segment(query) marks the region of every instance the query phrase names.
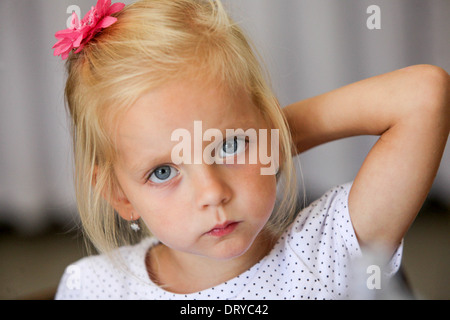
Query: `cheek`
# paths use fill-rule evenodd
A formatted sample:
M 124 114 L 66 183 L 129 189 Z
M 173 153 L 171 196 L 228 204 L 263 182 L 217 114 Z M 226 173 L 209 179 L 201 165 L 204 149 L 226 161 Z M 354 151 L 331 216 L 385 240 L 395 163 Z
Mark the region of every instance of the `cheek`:
M 243 184 L 241 189 L 243 194 L 242 195 L 245 199 L 250 207 L 249 209 L 251 214 L 263 216 L 270 215 L 274 207 L 276 196 L 276 179 L 274 175 L 260 175 L 260 166 L 254 165 L 249 168 L 240 180 Z
M 180 234 L 180 223 L 174 215 L 173 207 L 169 208 L 164 209 L 166 210 L 152 211 L 146 210 L 141 217 L 145 224 L 148 228 L 153 236 L 163 243 L 168 244 L 175 243 L 179 242 L 177 240 Z
M 168 234 L 179 234 L 182 230 L 187 228 L 188 224 L 186 220 L 190 217 L 186 212 L 186 194 L 174 192 L 162 192 L 150 194 L 148 191 L 140 196 L 146 201 L 140 201 L 139 206 L 141 217 L 153 235 L 161 240 Z
M 140 204 L 139 213 L 141 214 L 141 218 L 144 220 L 148 227 L 153 233 L 157 233 L 157 229 L 169 229 L 173 228 L 173 221 L 178 220 L 178 217 L 173 215 L 177 212 L 177 202 L 171 202 L 171 206 L 165 205 L 160 201 L 147 197 L 146 201 Z

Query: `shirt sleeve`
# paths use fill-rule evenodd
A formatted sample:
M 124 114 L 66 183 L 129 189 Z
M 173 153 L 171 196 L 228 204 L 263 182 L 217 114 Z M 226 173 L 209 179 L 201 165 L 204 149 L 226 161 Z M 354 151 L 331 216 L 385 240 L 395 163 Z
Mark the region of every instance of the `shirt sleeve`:
M 59 283 L 55 298 L 55 300 L 79 300 L 82 298 L 81 291 L 81 283 L 82 267 L 78 264 L 70 264 L 65 270 L 63 274 Z
M 111 299 L 116 298 L 117 289 L 112 286 L 120 286 L 119 279 L 128 279 L 120 274 L 114 263 L 105 255 L 96 255 L 83 258 L 68 266 L 65 270 L 58 287 L 55 299 L 60 300 L 88 300 Z
M 154 239 L 150 238 L 132 246 L 125 246 L 106 254 L 88 256 L 81 259 L 68 266 L 65 270 L 60 281 L 55 297 L 58 300 L 96 300 L 139 299 L 140 295 L 148 286 L 148 276 L 145 264 L 145 255 L 151 243 L 155 243 Z
M 348 195 L 353 183 L 348 183 L 343 185 L 332 188 L 319 199 L 300 212 L 290 231 L 290 246 L 298 256 L 328 291 L 332 295 L 337 298 L 349 298 L 350 289 L 357 282 L 365 281 L 368 276 L 365 269 L 362 265 L 363 258 L 367 258 L 365 249 L 363 256 L 352 224 L 348 208 Z M 379 265 L 381 271 L 384 275 L 391 276 L 397 272 L 400 266 L 403 244 L 400 244 L 395 254 L 390 258 L 389 262 L 382 265 L 378 261 L 372 263 Z M 363 262 L 368 264 L 367 259 Z

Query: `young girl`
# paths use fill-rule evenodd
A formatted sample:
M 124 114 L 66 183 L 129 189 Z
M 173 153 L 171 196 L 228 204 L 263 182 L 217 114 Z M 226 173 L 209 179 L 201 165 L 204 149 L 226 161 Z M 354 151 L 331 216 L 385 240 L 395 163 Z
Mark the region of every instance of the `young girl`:
M 85 258 L 67 267 L 55 298 L 63 299 L 349 299 L 361 283 L 354 262 L 365 255 L 365 247 L 382 246 L 390 260 L 379 265 L 385 275 L 393 275 L 400 266 L 403 237 L 417 214 L 433 182 L 449 133 L 449 75 L 440 68 L 426 65 L 414 66 L 361 81 L 281 109 L 265 79 L 247 38 L 225 12 L 220 1 L 194 0 L 142 0 L 128 6 L 100 0 L 81 22 L 74 15 L 72 28 L 59 32 L 54 54 L 67 58 L 66 98 L 73 123 L 77 199 L 84 232 L 101 254 Z M 353 182 L 332 189 L 299 213 L 293 156 L 325 142 L 362 134 L 380 135 Z M 200 162 L 173 161 L 181 141 L 173 136 L 179 129 L 191 139 L 181 158 L 187 160 L 198 150 L 203 157 Z M 253 150 L 268 149 L 277 169 L 271 174 L 261 174 L 266 165 L 259 152 L 256 162 L 250 161 Z M 249 132 L 257 132 L 257 139 L 249 139 Z M 213 129 L 215 139 L 203 133 Z M 245 162 L 234 161 L 243 155 Z

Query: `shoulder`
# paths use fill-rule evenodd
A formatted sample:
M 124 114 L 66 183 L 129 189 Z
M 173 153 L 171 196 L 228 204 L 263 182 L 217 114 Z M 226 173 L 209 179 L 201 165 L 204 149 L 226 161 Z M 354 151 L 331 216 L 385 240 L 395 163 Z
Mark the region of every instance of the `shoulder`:
M 352 184 L 350 181 L 349 183 L 333 187 L 329 190 L 321 197 L 302 210 L 288 232 L 288 241 L 296 247 L 306 247 L 305 249 L 315 252 L 324 249 L 325 246 L 331 246 L 340 251 L 344 251 L 353 256 L 360 256 L 360 249 L 350 217 L 348 206 L 348 198 Z
M 349 212 L 348 199 L 352 186 L 352 182 L 333 187 L 322 196 L 300 212 L 297 218 L 285 235 L 285 241 L 290 250 L 305 263 L 307 268 L 331 288 L 337 284 L 345 282 L 352 272 L 352 268 L 357 266 L 363 259 L 367 259 L 368 250 L 364 247 L 364 256 L 356 235 Z M 392 275 L 397 272 L 401 264 L 402 250 L 403 245 L 401 244 L 394 255 L 385 258 L 388 260 L 383 271 L 387 275 Z M 336 287 L 334 292 L 339 292 L 340 288 Z M 334 280 L 332 284 L 330 279 Z
M 156 240 L 152 238 L 148 238 L 135 245 L 121 247 L 109 253 L 85 257 L 67 266 L 60 281 L 56 295 L 56 299 L 60 300 L 81 299 L 119 299 L 126 298 L 127 293 L 125 289 L 132 286 L 137 279 L 145 283 L 147 275 L 145 265 L 145 256 L 148 249 L 155 244 Z
M 351 228 L 351 223 L 348 208 L 348 198 L 352 184 L 351 182 L 345 184 L 336 186 L 327 191 L 326 193 L 299 212 L 297 218 L 290 228 L 290 233 L 308 233 L 315 232 L 317 228 L 323 229 L 328 226 L 337 224 L 341 228 L 346 229 Z

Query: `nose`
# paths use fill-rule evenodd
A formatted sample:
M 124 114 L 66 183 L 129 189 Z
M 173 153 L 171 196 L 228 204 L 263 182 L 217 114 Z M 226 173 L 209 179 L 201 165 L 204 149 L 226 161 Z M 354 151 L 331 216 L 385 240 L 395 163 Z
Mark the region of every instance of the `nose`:
M 192 186 L 195 199 L 194 200 L 198 208 L 202 210 L 212 207 L 217 208 L 229 202 L 232 196 L 232 191 L 226 180 L 224 172 L 215 164 L 210 165 L 208 164 L 196 164 L 191 166 L 195 167 L 192 173 Z

